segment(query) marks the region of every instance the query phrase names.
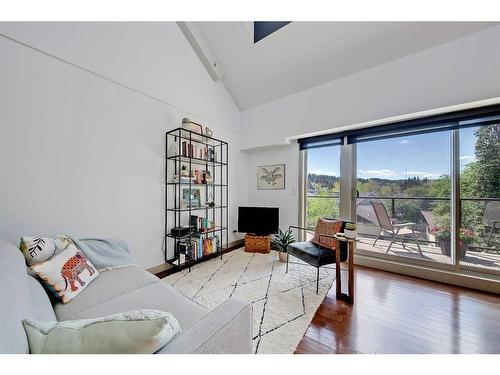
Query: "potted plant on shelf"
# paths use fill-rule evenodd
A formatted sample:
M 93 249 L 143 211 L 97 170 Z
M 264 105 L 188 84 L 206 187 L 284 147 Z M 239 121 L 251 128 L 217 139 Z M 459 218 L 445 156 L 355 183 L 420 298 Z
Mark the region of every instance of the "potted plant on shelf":
M 272 242 L 273 248 L 277 250 L 279 255 L 279 260 L 282 262 L 286 262 L 287 246 L 295 241 L 295 237 L 294 239 L 291 228 L 284 232 L 279 228 L 279 232 L 273 236 Z
M 451 242 L 451 230 L 449 225 L 437 225 L 431 228 L 431 232 L 436 238 L 439 244 L 441 251 L 443 255 L 450 256 Z M 464 258 L 468 249 L 469 244 L 472 243 L 475 238 L 475 233 L 471 230 L 463 228 L 460 228 L 459 235 L 460 237 L 459 242 L 460 258 Z
M 354 223 L 346 223 L 345 226 L 344 230 L 344 234 L 345 238 L 350 239 L 355 239 L 357 235 L 356 230 L 356 224 Z

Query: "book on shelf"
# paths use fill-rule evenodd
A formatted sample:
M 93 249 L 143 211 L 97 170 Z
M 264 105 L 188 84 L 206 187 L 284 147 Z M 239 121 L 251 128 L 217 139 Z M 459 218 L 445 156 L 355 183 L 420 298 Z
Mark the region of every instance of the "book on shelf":
M 192 215 L 191 214 L 190 220 L 190 224 L 193 229 L 193 231 L 198 233 L 202 233 L 216 229 L 215 222 L 210 220 L 207 218 L 202 216 Z
M 184 263 L 190 260 L 195 261 L 211 254 L 216 253 L 218 248 L 219 240 L 218 236 L 213 236 L 205 238 L 198 235 L 194 235 L 189 238 L 177 241 L 177 246 L 179 259 L 180 263 Z
M 207 146 L 201 146 L 194 143 L 190 143 L 187 141 L 183 141 L 181 144 L 181 156 L 199 159 L 213 162 L 218 161 L 217 157 L 217 153 L 214 149 Z M 171 150 L 175 153 L 172 155 L 177 155 L 177 153 L 172 146 Z
M 209 185 L 213 183 L 211 172 L 207 170 L 199 169 L 192 169 L 190 173 L 186 173 L 186 175 L 180 175 L 175 174 L 172 181 L 175 183 L 190 183 L 194 185 Z

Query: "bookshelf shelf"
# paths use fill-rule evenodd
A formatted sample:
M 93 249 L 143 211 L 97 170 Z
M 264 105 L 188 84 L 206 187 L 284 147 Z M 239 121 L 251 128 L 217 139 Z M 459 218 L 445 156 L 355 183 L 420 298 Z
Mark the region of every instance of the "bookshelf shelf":
M 204 206 L 203 207 L 199 207 L 181 208 L 168 208 L 165 210 L 175 212 L 180 211 L 180 212 L 199 211 L 216 209 L 224 209 L 228 207 L 226 206 L 216 206 L 212 207 Z
M 208 183 L 210 184 L 191 183 L 191 184 L 188 182 L 167 182 L 166 184 L 170 186 L 183 185 L 187 186 L 190 185 L 194 186 L 194 187 L 213 186 L 218 187 L 222 186 L 224 187 L 228 185 L 226 184 L 216 184 Z
M 228 143 L 222 140 L 207 136 L 182 128 L 177 128 L 166 133 L 165 164 L 165 217 L 164 250 L 165 261 L 180 269 L 189 268 L 193 265 L 218 256 L 222 257 L 224 251 L 228 246 Z M 206 205 L 210 201 L 215 204 L 211 207 Z M 182 181 L 183 178 L 191 181 Z
M 211 230 L 207 230 L 203 232 L 193 232 L 189 234 L 182 236 L 176 236 L 171 234 L 167 234 L 167 237 L 171 238 L 180 239 L 192 237 L 196 237 L 200 236 L 207 235 L 221 231 L 225 231 L 228 229 L 225 227 L 221 227 L 223 228 L 218 228 Z
M 210 165 L 208 166 L 216 165 L 220 166 L 221 165 L 226 165 L 228 164 L 220 161 L 213 161 L 200 158 L 183 156 L 175 155 L 173 156 L 168 156 L 167 159 L 172 161 L 184 163 L 188 163 L 200 165 Z

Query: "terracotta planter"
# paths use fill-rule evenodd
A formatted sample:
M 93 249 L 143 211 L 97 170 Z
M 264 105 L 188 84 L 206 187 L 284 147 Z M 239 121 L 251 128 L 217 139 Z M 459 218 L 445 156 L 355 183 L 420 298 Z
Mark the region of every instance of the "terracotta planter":
M 279 251 L 278 253 L 279 257 L 279 260 L 282 262 L 286 262 L 287 258 L 287 254 L 288 253 Z
M 450 240 L 439 240 L 439 243 L 441 251 L 443 255 L 450 256 L 450 252 L 451 246 Z M 468 243 L 466 243 L 462 241 L 460 241 L 460 257 L 462 260 L 465 256 L 468 249 Z

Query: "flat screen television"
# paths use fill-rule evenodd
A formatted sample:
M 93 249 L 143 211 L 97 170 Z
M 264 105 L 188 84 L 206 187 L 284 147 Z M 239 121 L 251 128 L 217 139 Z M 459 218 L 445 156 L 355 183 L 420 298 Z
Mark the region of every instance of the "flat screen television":
M 255 234 L 258 235 L 267 235 L 277 233 L 279 229 L 279 208 L 275 207 L 239 207 L 238 212 L 238 232 Z

